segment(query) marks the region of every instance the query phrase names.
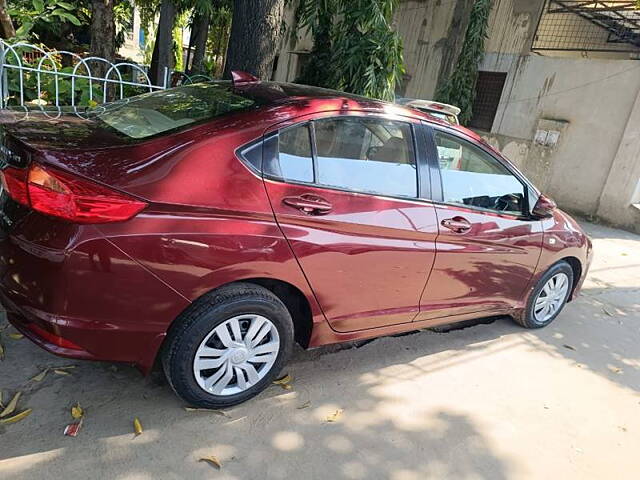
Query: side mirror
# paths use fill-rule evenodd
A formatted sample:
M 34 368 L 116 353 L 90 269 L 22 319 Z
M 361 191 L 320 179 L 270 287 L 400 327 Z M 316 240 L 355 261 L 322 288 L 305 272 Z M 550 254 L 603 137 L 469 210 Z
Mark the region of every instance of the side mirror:
M 557 204 L 551 199 L 541 194 L 538 199 L 532 211 L 533 216 L 540 218 L 548 218 L 552 216 L 554 211 L 557 207 Z

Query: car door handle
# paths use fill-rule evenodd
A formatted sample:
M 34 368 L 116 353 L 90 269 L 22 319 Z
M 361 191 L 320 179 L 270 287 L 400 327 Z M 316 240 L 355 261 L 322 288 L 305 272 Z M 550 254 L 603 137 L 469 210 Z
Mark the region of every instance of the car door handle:
M 329 213 L 332 209 L 332 205 L 324 199 L 315 195 L 309 194 L 304 194 L 299 196 L 283 197 L 282 202 L 287 205 L 296 208 L 306 214 L 311 215 L 323 215 Z
M 462 217 L 457 216 L 452 218 L 442 220 L 441 224 L 442 226 L 451 230 L 457 233 L 465 233 L 471 229 L 471 223 Z

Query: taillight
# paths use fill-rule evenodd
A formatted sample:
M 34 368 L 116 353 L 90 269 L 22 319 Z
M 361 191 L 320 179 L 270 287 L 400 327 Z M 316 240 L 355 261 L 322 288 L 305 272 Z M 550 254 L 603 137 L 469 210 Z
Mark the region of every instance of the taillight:
M 14 200 L 18 203 L 29 206 L 29 201 L 27 189 L 27 178 L 28 170 L 12 167 L 6 167 L 2 172 L 2 181 L 3 187 Z
M 3 170 L 3 183 L 9 194 L 13 199 L 41 213 L 67 220 L 71 222 L 87 224 L 116 222 L 130 219 L 144 209 L 148 204 L 72 174 L 48 168 L 34 164 L 28 169 L 15 169 L 10 167 Z

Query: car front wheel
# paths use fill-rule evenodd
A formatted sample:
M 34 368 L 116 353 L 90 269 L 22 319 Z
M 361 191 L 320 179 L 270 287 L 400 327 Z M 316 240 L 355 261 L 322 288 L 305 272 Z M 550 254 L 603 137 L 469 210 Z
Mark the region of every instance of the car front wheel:
M 568 299 L 572 289 L 573 283 L 573 270 L 564 260 L 553 265 L 542 277 L 538 282 L 529 297 L 524 311 L 518 316 L 514 318 L 516 322 L 526 328 L 541 328 L 551 323 L 563 309 Z
M 291 352 L 293 340 L 293 326 L 290 314 L 282 302 L 272 293 L 263 287 L 246 283 L 237 283 L 210 293 L 193 304 L 191 308 L 179 317 L 169 333 L 162 355 L 163 368 L 171 386 L 177 394 L 190 404 L 207 408 L 223 408 L 243 402 L 256 395 L 269 385 L 282 369 Z

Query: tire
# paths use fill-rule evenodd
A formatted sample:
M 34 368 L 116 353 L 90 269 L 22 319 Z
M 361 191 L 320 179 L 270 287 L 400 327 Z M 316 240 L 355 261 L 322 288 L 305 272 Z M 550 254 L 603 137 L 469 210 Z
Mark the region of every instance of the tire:
M 287 362 L 293 346 L 293 324 L 290 314 L 278 297 L 265 288 L 249 283 L 236 283 L 216 290 L 199 299 L 177 318 L 168 335 L 162 350 L 162 365 L 169 383 L 176 394 L 191 405 L 206 408 L 223 408 L 238 404 L 255 396 L 272 383 Z M 263 331 L 268 331 L 259 343 L 251 347 L 251 338 L 258 338 Z M 218 391 L 229 375 L 233 377 L 222 391 Z M 207 381 L 215 380 L 216 376 L 221 377 L 206 390 Z M 258 353 L 258 347 L 271 351 Z M 256 374 L 250 375 L 251 366 Z M 277 352 L 272 352 L 277 344 Z
M 554 320 L 564 308 L 571 293 L 573 286 L 573 271 L 570 265 L 564 261 L 560 261 L 549 268 L 549 269 L 540 279 L 529 296 L 524 310 L 519 315 L 514 317 L 514 321 L 525 328 L 532 329 L 541 328 L 546 326 Z M 548 296 L 543 291 L 546 285 L 554 278 L 561 279 L 563 274 L 565 276 L 567 284 L 566 293 L 561 296 L 561 290 L 557 290 L 558 293 L 556 302 L 546 302 L 555 304 L 553 312 L 549 311 L 546 316 L 542 315 L 542 311 L 538 311 L 541 307 L 535 305 L 539 298 L 542 304 L 544 304 L 544 297 Z

